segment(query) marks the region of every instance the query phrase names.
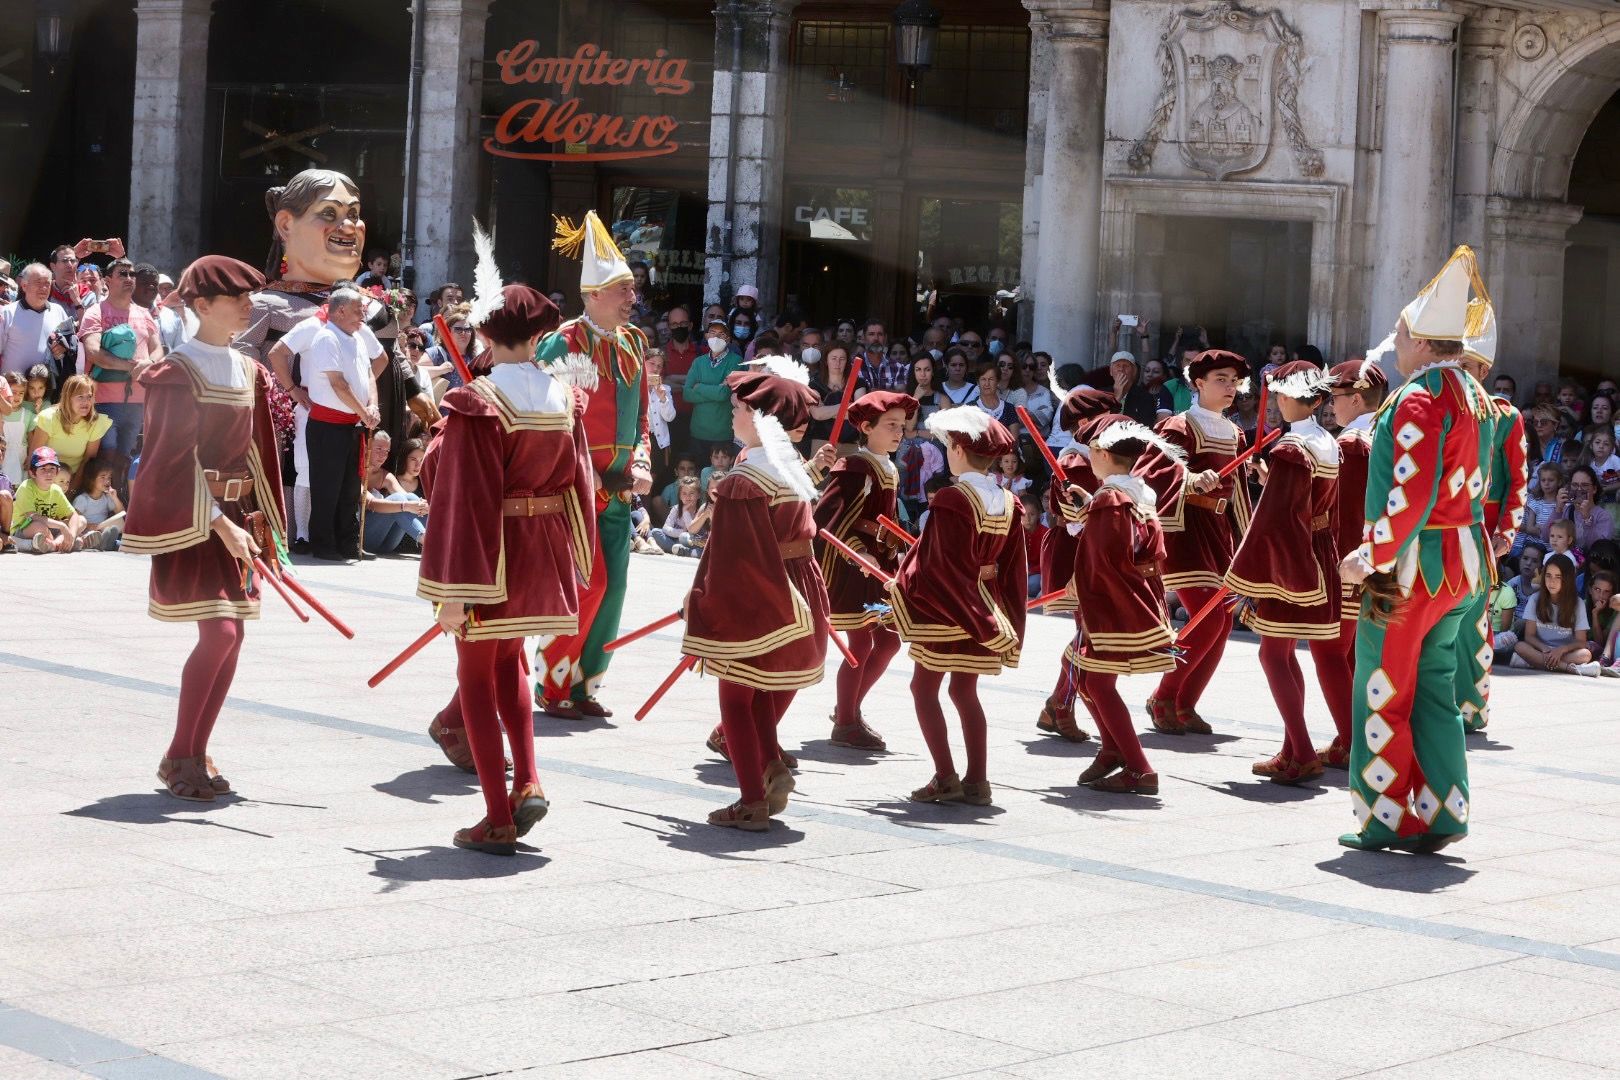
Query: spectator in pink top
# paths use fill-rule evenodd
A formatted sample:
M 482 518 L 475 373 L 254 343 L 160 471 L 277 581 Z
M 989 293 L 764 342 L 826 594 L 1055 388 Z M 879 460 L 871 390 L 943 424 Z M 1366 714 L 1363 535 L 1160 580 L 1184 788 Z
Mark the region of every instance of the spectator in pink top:
M 88 307 L 78 325 L 83 369 L 95 382 L 96 411 L 112 420 L 113 426 L 102 442 L 102 452 L 112 450 L 133 457 L 144 419 L 144 391 L 139 382 L 139 374 L 164 356 L 158 324 L 150 311 L 134 302 L 135 268 L 128 259 L 119 258 L 109 266 L 106 280 L 108 291 L 104 299 Z M 127 323 L 135 334 L 135 349 L 132 359 L 119 358 L 100 348 L 102 332 Z

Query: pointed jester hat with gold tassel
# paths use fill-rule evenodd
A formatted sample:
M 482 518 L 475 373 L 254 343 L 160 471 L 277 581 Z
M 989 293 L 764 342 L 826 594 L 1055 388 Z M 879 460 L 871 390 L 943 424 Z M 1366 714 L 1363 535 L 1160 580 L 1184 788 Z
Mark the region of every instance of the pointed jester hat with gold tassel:
M 552 248 L 566 258 L 579 258 L 582 262 L 580 288 L 582 292 L 592 292 L 632 279 L 630 268 L 609 231 L 594 211 L 587 211 L 582 223 L 576 226 L 570 219 L 559 216 L 554 218 L 555 230 Z
M 1490 299 L 1478 267 L 1477 257 L 1469 245 L 1458 246 L 1440 271 L 1400 313 L 1411 336 L 1418 339 L 1462 341 L 1479 336 L 1484 329 L 1487 315 L 1490 311 Z

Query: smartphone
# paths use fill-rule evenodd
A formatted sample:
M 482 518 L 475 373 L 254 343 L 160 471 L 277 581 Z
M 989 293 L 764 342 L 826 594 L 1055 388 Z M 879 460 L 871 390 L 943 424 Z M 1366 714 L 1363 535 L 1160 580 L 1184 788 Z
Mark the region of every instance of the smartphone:
M 1138 324 L 1138 316 L 1130 314 L 1122 314 L 1118 316 L 1119 322 L 1122 327 L 1130 327 L 1135 328 Z
M 90 251 L 93 253 L 105 254 L 109 252 L 109 242 L 104 240 L 92 240 L 90 246 Z

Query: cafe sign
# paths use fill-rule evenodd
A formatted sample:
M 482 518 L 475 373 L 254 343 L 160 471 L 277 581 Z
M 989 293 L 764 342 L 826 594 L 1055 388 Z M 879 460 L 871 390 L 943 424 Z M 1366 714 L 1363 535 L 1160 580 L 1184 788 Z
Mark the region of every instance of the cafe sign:
M 674 153 L 681 145 L 672 139 L 680 122 L 668 114 L 619 114 L 590 111 L 575 91 L 581 88 L 643 85 L 656 96 L 689 94 L 695 86 L 687 74 L 688 59 L 672 57 L 662 48 L 650 58 L 620 58 L 594 44 L 581 44 L 571 56 L 537 57 L 537 41 L 525 40 L 496 54 L 502 83 L 513 86 L 530 85 L 553 88 L 550 96 L 525 98 L 512 104 L 497 120 L 493 136 L 484 140 L 484 150 L 497 156 L 542 161 L 617 161 L 655 157 Z

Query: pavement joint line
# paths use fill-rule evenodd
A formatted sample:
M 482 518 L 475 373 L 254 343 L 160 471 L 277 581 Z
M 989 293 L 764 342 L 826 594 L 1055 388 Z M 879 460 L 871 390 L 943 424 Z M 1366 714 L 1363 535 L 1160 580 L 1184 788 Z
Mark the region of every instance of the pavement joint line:
M 76 1026 L 35 1013 L 0 1000 L 0 1043 L 49 1062 L 71 1068 L 103 1080 L 225 1080 L 217 1074 L 171 1059 Z
M 842 828 L 902 838 L 937 847 L 951 846 L 1059 870 L 1295 913 L 1341 923 L 1383 929 L 1620 972 L 1620 954 L 1491 932 L 1424 919 L 1397 915 L 1101 861 L 998 841 L 966 837 L 929 827 L 909 826 L 883 818 L 832 811 L 786 814 L 784 821 L 819 821 Z M 431 745 L 425 734 L 232 696 L 226 705 L 247 712 L 413 745 Z M 712 801 L 717 793 L 697 784 L 548 758 L 547 767 L 553 772 L 681 797 Z M 156 682 L 2 652 L 0 661 L 66 677 L 176 698 L 179 690 Z M 1369 858 L 1400 858 L 1405 856 L 1374 854 Z

